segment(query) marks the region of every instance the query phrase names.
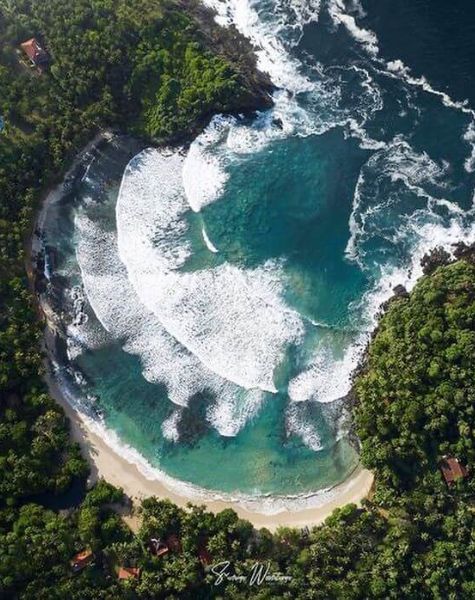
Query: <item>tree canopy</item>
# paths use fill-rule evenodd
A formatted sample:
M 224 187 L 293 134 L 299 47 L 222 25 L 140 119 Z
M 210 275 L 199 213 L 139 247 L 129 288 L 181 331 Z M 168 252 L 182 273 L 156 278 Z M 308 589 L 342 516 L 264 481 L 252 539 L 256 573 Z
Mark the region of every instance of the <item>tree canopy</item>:
M 405 491 L 420 488 L 431 494 L 440 484 L 436 466 L 444 455 L 456 456 L 465 464 L 473 464 L 475 457 L 475 362 L 475 265 L 470 261 L 463 260 L 437 269 L 429 276 L 422 278 L 410 295 L 394 299 L 379 324 L 378 330 L 369 349 L 365 371 L 358 379 L 356 388 L 359 404 L 356 414 L 358 433 L 363 445 L 362 458 L 368 467 L 377 471 L 381 490 L 386 492 L 386 500 Z
M 190 599 L 368 599 L 472 599 L 475 595 L 475 556 L 473 494 L 475 268 L 469 251 L 461 261 L 438 267 L 444 252 L 423 264 L 427 274 L 407 297 L 395 298 L 386 309 L 355 384 L 355 429 L 362 442 L 362 462 L 376 473 L 376 493 L 359 508 L 351 504 L 336 511 L 323 525 L 304 531 L 283 528 L 272 534 L 264 528 L 258 531 L 230 510 L 213 515 L 201 507 L 179 508 L 168 501 L 150 498 L 141 503 L 140 527 L 134 534 L 125 523 L 118 508 L 126 502 L 121 491 L 100 480 L 82 501 L 62 510 L 49 509 L 47 499 L 62 497 L 72 483 L 84 479 L 88 469 L 76 445 L 69 440 L 67 418 L 48 395 L 43 379 L 42 326 L 24 270 L 27 240 L 32 228 L 33 212 L 44 190 L 60 178 L 73 155 L 100 129 L 112 127 L 155 139 L 173 141 L 202 127 L 212 113 L 256 108 L 264 100 L 235 55 L 246 56 L 233 32 L 234 57 L 230 57 L 207 23 L 198 26 L 192 0 L 176 3 L 163 0 L 42 0 L 0 0 L 0 114 L 6 125 L 0 136 L 0 598 L 45 600 Z M 26 66 L 17 52 L 20 42 L 37 36 L 51 55 L 51 66 L 42 74 Z M 469 476 L 448 489 L 437 466 L 444 455 L 454 455 L 469 469 Z M 257 563 L 285 578 L 250 587 L 249 575 Z M 77 573 L 72 572 L 71 560 L 83 550 L 93 558 Z M 212 566 L 229 560 L 229 577 L 218 583 Z M 156 557 L 150 549 L 151 538 L 169 545 L 168 553 Z M 118 581 L 119 567 L 138 568 L 139 577 Z

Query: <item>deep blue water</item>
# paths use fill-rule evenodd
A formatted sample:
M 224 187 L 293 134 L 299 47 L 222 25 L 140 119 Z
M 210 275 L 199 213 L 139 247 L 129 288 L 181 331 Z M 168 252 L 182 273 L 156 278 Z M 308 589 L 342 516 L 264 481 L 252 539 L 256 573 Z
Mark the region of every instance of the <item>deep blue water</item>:
M 474 26 L 467 3 L 409 2 L 318 0 L 297 3 L 259 0 L 222 3 L 206 0 L 220 10 L 220 22 L 233 23 L 256 44 L 260 68 L 268 70 L 277 88 L 274 109 L 253 118 L 217 117 L 187 151 L 145 150 L 135 141 L 119 137 L 100 150 L 60 204 L 51 208 L 45 238 L 59 249 L 55 286 L 62 296 L 72 360 L 59 370 L 83 405 L 163 473 L 204 488 L 230 493 L 292 495 L 328 488 L 346 478 L 359 461 L 349 435 L 351 417 L 345 400 L 354 370 L 374 325 L 378 308 L 399 282 L 411 288 L 420 273 L 420 258 L 434 246 L 475 240 L 473 213 L 475 121 L 473 111 Z
M 475 5 L 468 0 L 457 0 L 450 2 L 443 0 L 399 0 L 395 2 L 376 0 L 363 0 L 362 4 L 367 14 L 361 21 L 364 26 L 372 29 L 377 33 L 382 55 L 388 59 L 402 59 L 419 76 L 425 75 L 436 88 L 447 92 L 456 100 L 469 100 L 472 106 L 475 102 Z

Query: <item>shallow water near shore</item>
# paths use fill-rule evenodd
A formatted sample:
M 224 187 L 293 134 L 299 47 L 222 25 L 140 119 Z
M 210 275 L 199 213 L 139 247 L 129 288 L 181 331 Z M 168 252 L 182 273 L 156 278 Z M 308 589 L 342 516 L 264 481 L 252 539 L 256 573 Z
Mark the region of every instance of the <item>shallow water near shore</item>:
M 353 372 L 375 324 L 378 309 L 399 282 L 410 288 L 420 274 L 419 260 L 432 246 L 475 240 L 473 212 L 475 120 L 470 106 L 434 86 L 393 55 L 386 58 L 379 47 L 377 7 L 336 1 L 290 4 L 283 2 L 208 2 L 219 10 L 222 24 L 233 23 L 258 46 L 259 65 L 268 71 L 277 87 L 274 108 L 251 119 L 217 116 L 189 149 L 147 149 L 131 138 L 116 137 L 87 157 L 59 200 L 45 208 L 42 242 L 46 258 L 47 298 L 66 327 L 68 352 L 60 367 L 86 409 L 167 475 L 209 490 L 250 495 L 297 495 L 330 488 L 345 479 L 358 464 L 358 450 L 351 440 L 348 396 Z

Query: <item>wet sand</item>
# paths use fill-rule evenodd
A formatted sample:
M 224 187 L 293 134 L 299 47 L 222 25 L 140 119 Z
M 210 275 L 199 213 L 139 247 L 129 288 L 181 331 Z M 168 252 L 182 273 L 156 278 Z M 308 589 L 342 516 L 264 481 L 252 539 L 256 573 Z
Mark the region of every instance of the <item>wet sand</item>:
M 91 472 L 91 483 L 102 477 L 112 484 L 123 489 L 136 505 L 144 498 L 151 496 L 169 499 L 183 508 L 190 502 L 205 505 L 208 510 L 215 512 L 231 507 L 241 518 L 249 520 L 256 528 L 265 527 L 272 531 L 282 526 L 297 527 L 313 526 L 321 523 L 337 508 L 350 503 L 360 504 L 362 500 L 368 496 L 373 482 L 373 475 L 367 470 L 358 467 L 346 481 L 320 497 L 316 496 L 318 505 L 308 508 L 297 509 L 290 506 L 272 514 L 259 510 L 258 504 L 250 508 L 245 502 L 206 498 L 195 498 L 170 488 L 166 483 L 143 472 L 139 466 L 118 453 L 109 444 L 105 435 L 101 436 L 99 430 L 93 430 L 87 417 L 72 407 L 64 396 L 54 377 L 48 374 L 46 379 L 51 396 L 62 406 L 70 420 L 72 438 L 79 443 L 83 454 L 90 464 Z M 293 498 L 289 504 L 296 503 Z

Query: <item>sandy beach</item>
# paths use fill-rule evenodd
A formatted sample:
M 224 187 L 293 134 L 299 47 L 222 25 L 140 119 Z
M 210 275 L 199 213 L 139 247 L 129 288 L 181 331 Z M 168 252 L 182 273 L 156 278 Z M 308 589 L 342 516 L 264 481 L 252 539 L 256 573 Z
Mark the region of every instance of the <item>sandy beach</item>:
M 297 509 L 290 508 L 271 514 L 244 506 L 244 502 L 192 497 L 172 489 L 159 479 L 149 477 L 134 463 L 117 453 L 100 433 L 91 428 L 86 417 L 72 407 L 63 394 L 54 377 L 47 373 L 46 380 L 51 396 L 62 406 L 71 422 L 71 434 L 73 439 L 79 443 L 83 454 L 90 464 L 91 472 L 90 479 L 91 483 L 102 478 L 114 485 L 123 489 L 136 505 L 144 498 L 151 496 L 169 499 L 179 506 L 185 507 L 190 501 L 197 504 L 204 504 L 209 511 L 217 512 L 230 507 L 242 518 L 249 520 L 256 528 L 265 527 L 272 531 L 282 526 L 297 527 L 313 526 L 321 523 L 337 508 L 350 503 L 360 504 L 362 500 L 368 496 L 373 483 L 373 473 L 358 466 L 348 480 L 332 489 L 330 493 L 318 498 L 318 505 L 309 508 Z M 137 523 L 129 519 L 129 524 L 133 527 Z
M 321 523 L 337 508 L 350 503 L 359 504 L 370 492 L 374 479 L 370 472 L 358 466 L 346 481 L 326 492 L 305 497 L 279 498 L 258 498 L 254 500 L 226 495 L 222 497 L 173 480 L 151 468 L 137 452 L 126 448 L 98 424 L 76 409 L 75 401 L 68 394 L 52 371 L 52 362 L 55 358 L 55 336 L 59 335 L 57 317 L 45 299 L 41 298 L 39 302 L 40 313 L 47 322 L 44 345 L 47 356 L 45 363 L 45 378 L 51 395 L 64 409 L 71 422 L 71 435 L 78 443 L 91 468 L 90 483 L 102 477 L 114 485 L 123 489 L 136 505 L 145 497 L 167 498 L 183 508 L 190 502 L 205 505 L 209 511 L 218 512 L 226 508 L 233 508 L 240 517 L 248 520 L 256 527 L 264 527 L 273 530 L 281 526 L 305 527 Z M 96 137 L 78 156 L 65 177 L 70 177 L 86 155 L 94 151 L 101 141 L 112 136 L 108 131 Z M 42 229 L 46 206 L 57 201 L 61 194 L 61 185 L 49 191 L 45 198 L 36 220 L 37 228 Z M 32 281 L 35 267 L 30 262 L 40 249 L 39 240 L 34 234 L 31 239 L 29 275 Z M 129 518 L 128 523 L 133 527 L 137 526 L 137 519 Z

